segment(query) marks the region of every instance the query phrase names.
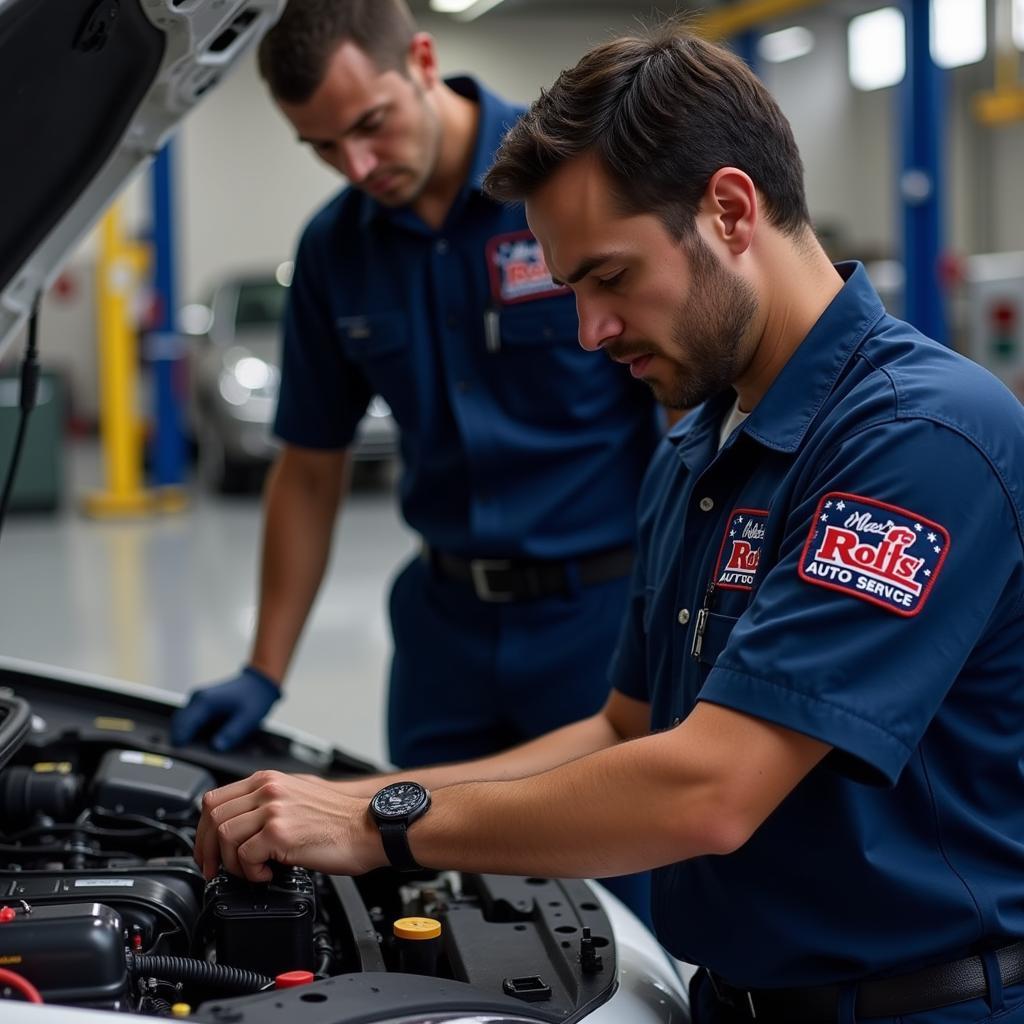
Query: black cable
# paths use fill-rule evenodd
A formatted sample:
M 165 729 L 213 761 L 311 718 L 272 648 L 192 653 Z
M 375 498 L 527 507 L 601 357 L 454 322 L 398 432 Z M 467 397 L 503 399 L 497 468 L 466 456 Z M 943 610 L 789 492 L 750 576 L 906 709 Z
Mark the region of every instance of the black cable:
M 40 370 L 37 355 L 37 335 L 39 306 L 37 300 L 29 319 L 26 350 L 21 369 L 19 400 L 20 412 L 19 424 L 0 503 L 0 534 L 1 534 L 21 457 L 29 416 L 36 403 Z
M 190 836 L 186 830 L 142 815 L 122 812 L 114 812 L 98 807 L 92 809 L 92 816 L 116 821 L 121 820 L 143 825 L 147 828 L 166 834 L 172 835 L 184 845 L 188 854 L 192 852 L 194 845 L 194 835 Z
M 233 994 L 243 994 L 257 992 L 274 980 L 256 972 L 189 958 L 165 956 L 151 956 L 128 953 L 127 958 L 128 969 L 133 976 L 152 976 L 164 981 L 173 981 L 217 987 Z

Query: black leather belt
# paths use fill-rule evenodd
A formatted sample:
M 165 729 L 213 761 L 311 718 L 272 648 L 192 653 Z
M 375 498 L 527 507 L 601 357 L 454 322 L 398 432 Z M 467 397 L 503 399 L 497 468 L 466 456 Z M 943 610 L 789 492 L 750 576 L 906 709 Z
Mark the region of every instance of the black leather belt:
M 856 983 L 855 1018 L 889 1017 L 914 1014 L 986 996 L 988 989 L 982 957 L 970 956 L 955 961 L 930 966 L 914 972 Z M 708 971 L 709 983 L 716 997 L 743 1018 L 773 1024 L 832 1024 L 837 1019 L 840 997 L 851 987 L 838 985 L 804 988 L 747 990 L 732 986 Z M 1024 982 L 1024 940 L 994 951 L 1003 987 Z
M 511 559 L 466 558 L 438 551 L 424 545 L 423 556 L 439 574 L 449 579 L 469 584 L 481 601 L 499 603 L 528 600 L 571 593 L 575 586 L 587 586 L 623 577 L 631 571 L 634 559 L 633 547 L 622 547 L 566 561 L 538 561 Z

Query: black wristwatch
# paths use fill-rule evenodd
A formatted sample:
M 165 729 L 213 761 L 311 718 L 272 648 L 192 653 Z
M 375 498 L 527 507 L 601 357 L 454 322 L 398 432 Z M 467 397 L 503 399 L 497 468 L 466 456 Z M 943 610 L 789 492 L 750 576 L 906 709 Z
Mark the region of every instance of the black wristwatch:
M 385 852 L 392 866 L 398 871 L 412 871 L 421 869 L 412 854 L 408 842 L 407 830 L 410 825 L 424 815 L 431 805 L 430 791 L 415 781 L 401 781 L 387 785 L 376 793 L 370 802 L 369 811 L 379 827 Z

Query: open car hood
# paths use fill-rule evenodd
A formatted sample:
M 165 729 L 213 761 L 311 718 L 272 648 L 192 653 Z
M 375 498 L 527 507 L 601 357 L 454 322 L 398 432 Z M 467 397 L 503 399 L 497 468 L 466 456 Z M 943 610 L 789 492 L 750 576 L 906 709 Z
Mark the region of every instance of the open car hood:
M 185 114 L 210 90 L 277 19 L 285 0 L 0 0 L 0 120 L 4 141 L 0 175 L 0 355 L 30 313 L 37 296 L 54 280 L 65 257 L 131 176 L 150 161 Z

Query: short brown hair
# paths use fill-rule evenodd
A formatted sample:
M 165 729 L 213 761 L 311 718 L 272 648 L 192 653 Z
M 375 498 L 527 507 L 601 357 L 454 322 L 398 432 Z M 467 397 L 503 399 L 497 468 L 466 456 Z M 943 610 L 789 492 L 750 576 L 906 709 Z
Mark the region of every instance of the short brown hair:
M 591 49 L 573 68 L 563 71 L 550 89 L 543 92 L 525 116 L 507 133 L 484 183 L 487 193 L 499 201 L 517 201 L 531 196 L 563 163 L 593 149 L 610 175 L 616 200 L 626 213 L 655 213 L 678 240 L 690 233 L 701 197 L 712 175 L 723 166 L 735 166 L 749 174 L 765 201 L 767 219 L 786 234 L 797 235 L 810 223 L 803 183 L 803 165 L 789 123 L 765 87 L 737 56 L 694 35 L 674 20 L 643 34 L 619 38 Z
M 261 42 L 258 53 L 259 70 L 275 98 L 291 103 L 301 103 L 307 101 L 322 82 L 329 59 L 343 41 L 352 41 L 383 70 L 398 70 L 405 73 L 408 54 L 417 27 L 405 0 L 289 0 L 281 18 Z

